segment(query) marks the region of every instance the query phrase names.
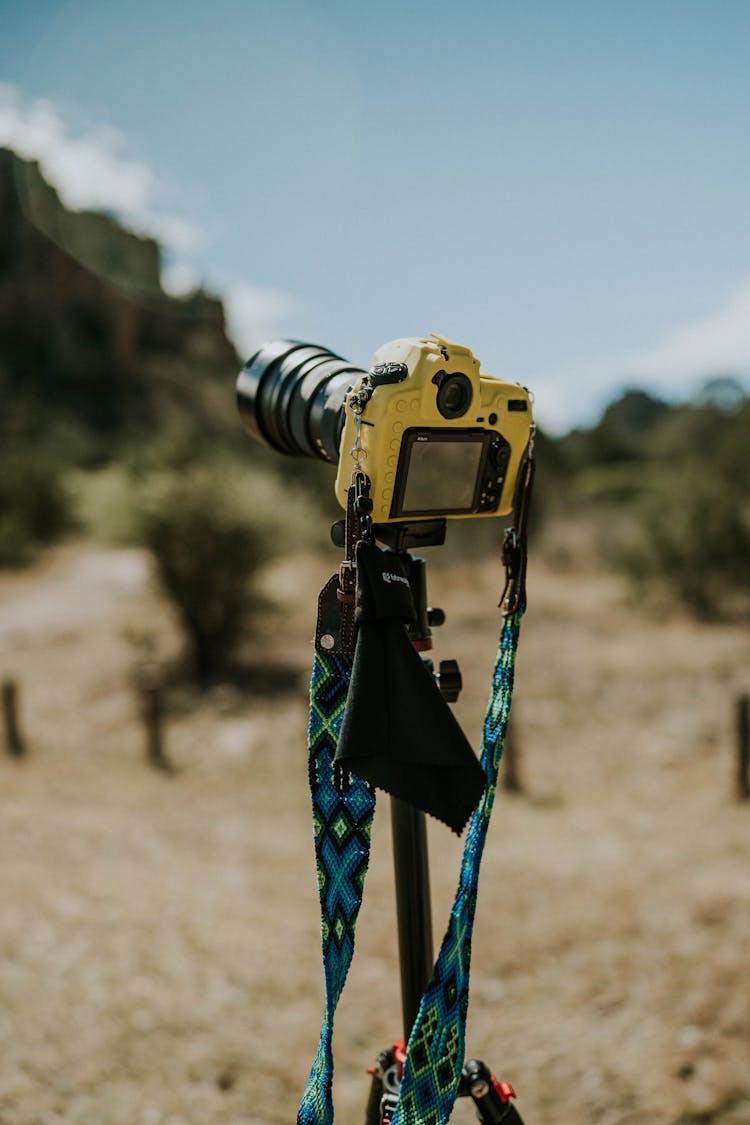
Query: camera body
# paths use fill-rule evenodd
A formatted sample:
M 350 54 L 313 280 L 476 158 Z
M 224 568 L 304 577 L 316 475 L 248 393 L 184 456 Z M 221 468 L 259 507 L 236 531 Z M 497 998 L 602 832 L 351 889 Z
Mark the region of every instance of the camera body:
M 447 517 L 465 518 L 508 515 L 512 511 L 517 478 L 532 432 L 533 422 L 530 393 L 521 386 L 479 373 L 479 362 L 469 349 L 434 335 L 428 338 L 405 338 L 385 344 L 375 353 L 370 372 L 360 376 L 346 392 L 335 489 L 338 502 L 345 508 L 353 472 L 359 467 L 371 480 L 372 518 L 379 523 Z

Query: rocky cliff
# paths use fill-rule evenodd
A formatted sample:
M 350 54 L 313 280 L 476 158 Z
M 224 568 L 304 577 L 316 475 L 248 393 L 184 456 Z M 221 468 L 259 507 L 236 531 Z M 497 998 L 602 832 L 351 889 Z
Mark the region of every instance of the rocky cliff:
M 6 148 L 0 151 L 0 438 L 31 434 L 60 417 L 74 420 L 103 441 L 128 432 L 152 432 L 178 419 L 216 430 L 236 428 L 230 378 L 238 368 L 238 358 L 226 335 L 222 302 L 200 291 L 182 299 L 168 296 L 160 285 L 160 249 L 156 241 L 127 231 L 107 214 L 69 211 L 35 164 L 22 160 Z

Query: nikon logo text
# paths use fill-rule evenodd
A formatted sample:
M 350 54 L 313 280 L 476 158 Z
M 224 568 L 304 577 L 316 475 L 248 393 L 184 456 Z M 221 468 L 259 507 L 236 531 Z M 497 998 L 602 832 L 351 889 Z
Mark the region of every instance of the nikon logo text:
M 397 582 L 409 586 L 408 580 L 404 577 L 390 572 L 383 572 L 382 577 L 386 583 Z

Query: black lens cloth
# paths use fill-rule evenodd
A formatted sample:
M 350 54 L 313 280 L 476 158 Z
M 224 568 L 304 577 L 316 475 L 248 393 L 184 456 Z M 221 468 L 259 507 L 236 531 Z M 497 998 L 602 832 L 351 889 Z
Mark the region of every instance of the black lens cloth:
M 429 671 L 409 640 L 405 626 L 416 619 L 409 582 L 397 556 L 363 540 L 356 545 L 356 614 L 357 634 L 351 679 L 335 762 L 372 785 L 436 817 L 460 834 L 481 796 L 487 779 L 469 743 Z

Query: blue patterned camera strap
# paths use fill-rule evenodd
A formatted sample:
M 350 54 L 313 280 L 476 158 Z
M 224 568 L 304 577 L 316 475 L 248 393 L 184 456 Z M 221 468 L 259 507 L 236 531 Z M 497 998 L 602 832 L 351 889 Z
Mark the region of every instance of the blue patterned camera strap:
M 448 925 L 432 975 L 423 995 L 419 1011 L 408 1042 L 398 1104 L 391 1125 L 445 1125 L 454 1106 L 464 1060 L 466 1019 L 468 1011 L 472 932 L 475 915 L 480 867 L 497 785 L 498 772 L 511 708 L 516 654 L 522 613 L 521 609 L 504 618 L 493 674 L 491 693 L 484 724 L 481 761 L 487 780 L 483 795 L 471 818 L 467 831 L 458 886 Z
M 351 670 L 350 657 L 316 652 L 310 691 L 309 764 L 320 902 L 325 992 L 325 1004 L 319 1045 L 298 1113 L 298 1125 L 331 1125 L 334 1114 L 332 1096 L 333 1065 L 332 1040 L 334 1015 L 353 956 L 355 929 L 368 865 L 375 798 L 369 786 L 352 775 L 346 786 L 336 783 L 333 760 L 344 711 Z M 485 790 L 468 826 L 459 881 L 447 930 L 408 1043 L 398 1105 L 392 1125 L 444 1125 L 453 1110 L 464 1060 L 465 1028 L 468 1009 L 471 944 L 480 866 L 496 790 L 498 771 L 511 707 L 516 653 L 523 605 L 503 620 L 483 734 L 481 763 L 487 778 Z
M 313 808 L 314 839 L 321 913 L 321 930 L 325 991 L 325 1005 L 318 1047 L 298 1113 L 298 1125 L 324 1125 L 333 1121 L 332 1083 L 333 1077 L 332 1037 L 334 1016 L 353 956 L 355 931 L 370 854 L 370 840 L 375 801 L 374 793 L 366 783 L 352 776 L 344 786 L 336 776 L 333 761 L 344 712 L 352 665 L 351 657 L 341 655 L 327 655 L 316 651 L 310 689 L 310 714 L 308 734 L 310 783 Z

